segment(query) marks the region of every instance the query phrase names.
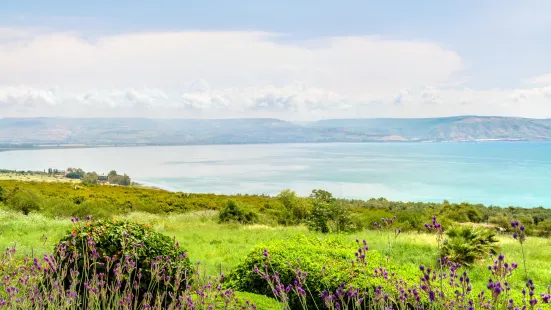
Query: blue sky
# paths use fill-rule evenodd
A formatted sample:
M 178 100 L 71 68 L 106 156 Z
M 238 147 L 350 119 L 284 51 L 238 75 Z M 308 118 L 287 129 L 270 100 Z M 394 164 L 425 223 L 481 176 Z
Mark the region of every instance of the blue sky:
M 329 117 L 415 117 L 466 114 L 511 115 L 531 117 L 551 117 L 551 23 L 551 2 L 542 0 L 416 1 L 309 1 L 222 1 L 59 1 L 3 0 L 0 11 L 0 65 L 9 69 L 0 71 L 0 116 L 26 116 L 56 114 L 79 115 L 93 108 L 96 116 L 151 114 L 151 110 L 162 111 L 155 116 L 275 117 L 308 119 Z

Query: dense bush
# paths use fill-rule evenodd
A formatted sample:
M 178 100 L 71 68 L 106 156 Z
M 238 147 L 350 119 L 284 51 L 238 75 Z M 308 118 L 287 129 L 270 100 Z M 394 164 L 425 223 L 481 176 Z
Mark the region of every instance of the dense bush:
M 455 226 L 445 231 L 448 238 L 443 243 L 440 256 L 445 257 L 452 262 L 467 266 L 472 265 L 475 261 L 489 257 L 492 254 L 496 255 L 498 248 L 498 242 L 495 232 L 481 227 L 475 227 L 468 225 L 462 226 Z
M 219 214 L 219 222 L 222 223 L 236 222 L 244 224 L 250 224 L 256 222 L 258 217 L 256 213 L 244 207 L 239 206 L 234 200 L 229 200 L 226 206 Z
M 25 189 L 21 189 L 14 192 L 8 197 L 7 202 L 8 207 L 16 211 L 21 212 L 26 215 L 31 212 L 40 210 L 40 205 L 41 199 L 39 195 L 34 191 Z
M 152 286 L 159 286 L 162 291 L 171 289 L 163 286 L 158 279 L 152 277 L 152 267 L 164 268 L 167 274 L 176 274 L 175 270 L 183 270 L 189 279 L 193 271 L 192 266 L 184 250 L 169 237 L 154 231 L 145 225 L 124 221 L 87 221 L 81 224 L 75 219 L 77 223 L 69 233 L 61 239 L 60 244 L 55 250 L 55 258 L 57 262 L 63 264 L 68 270 L 75 269 L 79 271 L 80 277 L 86 281 L 92 274 L 104 273 L 106 277 L 108 286 L 113 282 L 122 281 L 123 288 L 127 281 L 138 283 L 132 285 L 137 288 L 137 292 L 145 292 Z M 131 267 L 134 271 L 133 278 L 128 277 L 122 279 L 117 276 L 117 266 L 127 266 L 130 259 L 133 263 Z M 103 264 L 95 264 L 92 271 L 86 258 L 91 256 Z M 67 255 L 67 253 L 81 253 L 77 259 L 72 255 Z M 78 291 L 85 289 L 83 286 Z M 67 281 L 66 286 L 71 285 Z
M 308 219 L 307 224 L 310 230 L 324 233 L 335 232 L 342 232 L 351 231 L 363 228 L 352 221 L 351 211 L 347 206 L 333 198 L 332 194 L 323 190 L 313 190 L 309 198 L 313 201 L 313 206 Z
M 244 310 L 280 308 L 275 300 L 268 297 L 222 289 L 222 276 L 208 276 L 189 271 L 190 266 L 189 261 L 178 248 L 173 246 L 169 238 L 151 232 L 142 226 L 130 223 L 89 223 L 83 224 L 77 220 L 73 220 L 74 225 L 71 234 L 55 248 L 55 254 L 46 254 L 41 258 L 32 259 L 28 256 L 22 260 L 15 246 L 8 247 L 0 256 L 0 308 L 17 310 L 38 309 L 64 309 L 68 310 L 87 309 L 133 309 L 137 310 L 160 309 L 174 310 L 179 309 L 240 309 Z M 144 260 L 142 256 L 143 252 L 153 258 Z M 147 276 L 152 280 L 148 285 L 143 285 Z M 111 256 L 104 256 L 105 253 L 116 253 Z
M 340 239 L 333 239 L 321 240 L 317 238 L 302 235 L 290 240 L 279 240 L 255 247 L 245 260 L 232 271 L 226 280 L 226 284 L 230 287 L 240 291 L 245 291 L 269 296 L 273 296 L 273 289 L 261 275 L 256 270 L 273 274 L 276 270 L 282 285 L 288 285 L 294 283 L 298 268 L 307 275 L 304 287 L 307 293 L 306 300 L 310 308 L 322 307 L 323 302 L 320 297 L 323 291 L 336 291 L 342 284 L 369 289 L 379 286 L 390 286 L 383 277 L 376 276 L 371 272 L 366 272 L 366 267 L 373 269 L 385 264 L 385 270 L 391 270 L 395 273 L 404 275 L 402 278 L 417 282 L 416 271 L 408 267 L 401 267 L 390 265 L 383 261 L 382 257 L 377 251 L 366 251 L 363 245 L 358 245 L 363 251 L 357 256 L 353 255 L 359 248 Z M 303 309 L 297 295 L 290 302 L 292 309 Z M 362 257 L 363 263 L 358 261 L 358 257 Z
M 277 212 L 278 223 L 284 225 L 296 225 L 301 223 L 308 219 L 312 205 L 311 201 L 309 199 L 297 196 L 295 192 L 288 189 L 286 189 L 279 192 L 281 193 L 274 198 L 283 206 Z

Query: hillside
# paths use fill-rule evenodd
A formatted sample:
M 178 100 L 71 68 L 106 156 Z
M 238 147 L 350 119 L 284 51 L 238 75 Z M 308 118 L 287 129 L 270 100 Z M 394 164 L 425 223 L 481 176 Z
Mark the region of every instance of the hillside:
M 523 140 L 528 141 L 551 141 L 551 119 L 534 119 L 502 117 L 459 116 L 442 118 L 404 119 L 381 118 L 377 119 L 332 119 L 309 122 L 294 123 L 276 119 L 158 119 L 112 118 L 83 119 L 69 118 L 8 118 L 0 119 L 0 148 L 20 146 L 24 144 L 33 145 L 156 145 L 263 143 L 328 142 L 410 141 L 424 142 L 431 141 Z

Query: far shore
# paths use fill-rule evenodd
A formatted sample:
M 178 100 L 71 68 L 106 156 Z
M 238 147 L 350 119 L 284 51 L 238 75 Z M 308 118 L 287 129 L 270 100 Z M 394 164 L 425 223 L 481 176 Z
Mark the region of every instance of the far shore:
M 234 143 L 203 143 L 199 142 L 195 143 L 179 144 L 137 144 L 132 143 L 128 144 L 100 144 L 96 145 L 76 144 L 69 145 L 65 144 L 53 145 L 39 145 L 5 148 L 0 147 L 0 152 L 13 151 L 44 150 L 71 149 L 106 148 L 118 148 L 141 147 L 157 147 L 208 146 L 223 146 L 258 145 L 285 145 L 308 144 L 407 144 L 430 143 L 497 143 L 501 142 L 512 143 L 547 143 L 551 142 L 546 140 L 537 140 L 507 139 L 479 139 L 475 140 L 444 140 L 440 141 L 428 140 L 377 140 L 355 141 L 308 141 L 286 142 L 256 142 Z

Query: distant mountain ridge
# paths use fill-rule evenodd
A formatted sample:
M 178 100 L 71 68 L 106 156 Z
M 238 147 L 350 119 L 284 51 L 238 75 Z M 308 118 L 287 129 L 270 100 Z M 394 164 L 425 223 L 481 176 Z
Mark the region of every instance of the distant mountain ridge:
M 6 118 L 0 119 L 0 144 L 7 145 L 25 144 L 32 145 L 85 145 L 89 146 L 108 145 L 177 145 L 200 144 L 278 143 L 317 142 L 365 142 L 388 141 L 421 142 L 506 140 L 513 141 L 551 141 L 551 119 L 534 119 L 510 117 L 469 116 L 434 118 L 377 118 L 355 119 L 331 119 L 309 122 L 290 122 L 277 119 L 156 119 L 134 118 Z

